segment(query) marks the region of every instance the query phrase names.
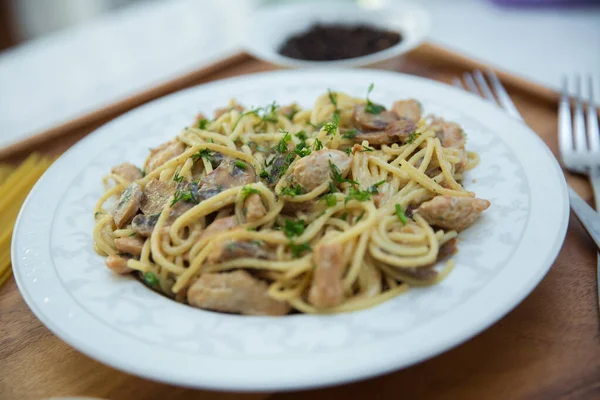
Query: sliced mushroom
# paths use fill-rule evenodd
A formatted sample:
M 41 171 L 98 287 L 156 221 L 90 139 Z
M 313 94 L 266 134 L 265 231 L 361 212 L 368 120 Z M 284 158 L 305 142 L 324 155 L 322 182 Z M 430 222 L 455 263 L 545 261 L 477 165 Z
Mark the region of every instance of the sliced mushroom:
M 463 129 L 457 124 L 453 122 L 448 122 L 441 118 L 437 118 L 432 120 L 430 127 L 435 132 L 443 147 L 457 148 L 461 149 L 465 149 L 466 140 Z
M 422 111 L 422 106 L 420 102 L 414 99 L 409 99 L 407 100 L 403 100 L 397 101 L 393 104 L 392 109 L 400 118 L 409 120 L 416 123 L 421 119 Z
M 350 172 L 352 157 L 339 150 L 324 149 L 311 153 L 311 154 L 297 161 L 294 167 L 293 173 L 294 179 L 301 187 L 307 191 L 311 191 L 324 182 L 328 181 L 332 173 L 331 163 L 335 166 L 343 178 Z
M 115 238 L 114 242 L 116 249 L 121 253 L 125 253 L 129 254 L 133 256 L 140 256 L 142 252 L 142 248 L 144 244 L 144 240 L 137 236 L 127 237 Z
M 314 271 L 313 278 L 309 291 L 308 298 L 309 302 L 317 308 L 327 308 L 337 306 L 342 302 L 344 297 L 342 283 L 342 278 L 344 266 L 343 246 L 339 243 L 320 243 L 315 248 L 313 254 L 313 260 L 316 267 Z
M 118 165 L 112 168 L 111 171 L 112 173 L 121 177 L 130 183 L 142 178 L 142 174 L 140 170 L 135 166 L 131 164 L 126 162 Z
M 491 204 L 488 200 L 469 197 L 437 196 L 431 200 L 422 203 L 416 211 L 430 224 L 441 228 L 461 231 L 468 227 L 478 218 L 480 214 L 488 208 Z
M 354 121 L 357 127 L 362 130 L 373 131 L 385 130 L 388 124 L 399 119 L 398 115 L 393 111 L 382 111 L 376 114 L 370 113 L 366 111 L 367 105 L 363 104 L 355 106 L 353 116 Z
M 354 141 L 360 143 L 366 139 L 370 145 L 377 145 L 399 143 L 405 143 L 410 137 L 411 133 L 415 132 L 417 128 L 415 123 L 406 119 L 400 119 L 389 123 L 385 129 L 386 130 L 371 132 L 359 132 L 354 136 Z
M 136 233 L 142 236 L 147 237 L 151 236 L 152 233 L 160 215 L 161 214 L 146 215 L 142 214 L 138 214 L 133 218 L 132 223 L 132 227 Z
M 116 208 L 113 214 L 113 218 L 117 227 L 122 228 L 131 222 L 131 221 L 138 211 L 141 201 L 143 193 L 141 187 L 138 183 L 134 182 L 123 191 Z
M 190 305 L 203 309 L 248 315 L 270 315 L 274 316 L 287 314 L 290 310 L 289 304 L 269 297 L 267 283 L 256 278 L 244 270 L 238 270 L 233 272 L 221 273 L 206 273 L 201 275 L 190 287 L 187 293 L 187 299 Z
M 175 191 L 175 190 L 170 184 L 154 179 L 147 183 L 143 191 L 143 196 L 140 208 L 143 213 L 147 215 L 160 213 L 168 201 Z
M 267 259 L 272 259 L 272 254 L 265 250 L 265 246 L 261 242 L 224 239 L 225 240 L 220 240 L 213 244 L 213 249 L 207 259 L 207 263 L 219 263 L 234 259 L 252 257 L 252 258 Z
M 157 148 L 151 149 L 150 154 L 146 160 L 144 164 L 144 171 L 148 173 L 161 166 L 170 160 L 182 154 L 185 150 L 185 145 L 181 142 L 176 140 L 165 143 Z
M 105 261 L 105 265 L 113 272 L 119 274 L 128 274 L 133 270 L 127 266 L 128 258 L 115 254 L 108 256 Z
M 247 163 L 236 160 L 228 160 L 222 162 L 214 171 L 204 177 L 200 183 L 200 188 L 198 192 L 198 200 L 200 201 L 214 196 L 224 190 L 256 182 L 256 173 L 253 167 Z

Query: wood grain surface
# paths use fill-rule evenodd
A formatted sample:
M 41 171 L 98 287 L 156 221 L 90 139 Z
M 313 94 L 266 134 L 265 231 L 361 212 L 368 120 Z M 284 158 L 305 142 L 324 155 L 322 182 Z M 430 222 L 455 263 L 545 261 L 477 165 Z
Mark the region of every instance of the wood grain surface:
M 337 387 L 292 393 L 252 394 L 219 393 L 181 388 L 149 381 L 107 367 L 72 349 L 51 333 L 35 318 L 24 303 L 13 280 L 0 290 L 0 399 L 38 399 L 55 396 L 85 396 L 108 399 L 256 399 L 285 400 L 365 398 L 428 399 L 600 399 L 600 350 L 598 304 L 596 284 L 596 254 L 594 246 L 576 219 L 572 215 L 566 241 L 554 265 L 543 281 L 524 302 L 488 330 L 454 349 L 410 368 L 377 378 Z M 529 89 L 521 90 L 515 85 L 510 85 L 509 91 L 529 126 L 557 153 L 557 119 L 556 106 L 551 97 L 535 97 Z M 418 51 L 400 61 L 401 71 L 447 82 L 471 66 L 456 59 L 442 62 L 426 52 Z M 227 67 L 200 77 L 189 85 L 241 74 L 275 69 L 259 61 L 246 57 Z M 104 122 L 104 118 L 67 136 L 36 144 L 34 150 L 49 154 L 59 154 Z M 567 174 L 568 181 L 587 201 L 591 201 L 591 190 L 584 178 Z M 0 160 L 17 163 L 28 154 L 23 151 Z

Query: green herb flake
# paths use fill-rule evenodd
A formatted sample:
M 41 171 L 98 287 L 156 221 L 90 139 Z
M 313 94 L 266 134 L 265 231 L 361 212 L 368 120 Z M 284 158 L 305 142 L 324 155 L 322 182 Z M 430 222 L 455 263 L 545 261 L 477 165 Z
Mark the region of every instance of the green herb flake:
M 178 183 L 179 183 L 183 182 L 184 178 L 184 176 L 179 175 L 179 170 L 177 170 L 174 175 L 172 180 Z
M 408 221 L 408 219 L 401 205 L 400 204 L 396 204 L 395 207 L 395 211 L 398 218 L 404 226 L 405 225 L 406 225 Z
M 241 190 L 242 200 L 244 200 L 249 196 L 253 194 L 260 194 L 260 191 L 257 189 L 253 188 L 249 186 L 244 186 Z
M 293 243 L 295 242 L 290 242 L 290 248 L 292 252 L 292 256 L 293 258 L 297 258 L 303 255 L 303 253 L 308 251 L 312 251 L 312 249 L 307 243 L 297 244 Z
M 103 212 L 99 211 L 94 214 L 94 218 L 97 219 L 98 217 L 103 215 Z
M 406 142 L 406 143 L 410 144 L 414 143 L 414 142 L 421 134 L 422 133 L 416 131 L 411 133 L 410 133 L 408 138 Z
M 369 97 L 374 88 L 374 83 L 371 83 L 369 86 L 366 97 L 367 103 L 365 107 L 365 112 L 372 114 L 378 114 L 385 110 L 386 109 L 382 105 L 376 104 L 371 101 Z
M 332 171 L 331 178 L 334 182 L 339 183 L 345 183 L 343 182 L 349 183 L 353 185 L 358 185 L 358 182 L 343 177 L 340 172 L 338 167 L 330 160 L 329 162 L 331 170 Z
M 285 153 L 288 151 L 288 144 L 292 139 L 292 138 L 289 132 L 285 132 L 284 136 L 278 143 L 274 148 L 275 151 L 280 154 Z
M 284 232 L 285 235 L 289 238 L 302 235 L 305 229 L 305 221 L 303 220 L 298 220 L 294 221 L 289 219 L 285 219 Z
M 356 129 L 352 129 L 347 131 L 343 134 L 342 133 L 342 138 L 350 139 L 354 139 L 356 136 L 358 131 Z
M 323 198 L 327 206 L 328 207 L 332 207 L 336 205 L 337 203 L 337 199 L 335 195 L 331 193 L 327 194 L 323 197 Z
M 386 180 L 381 180 L 383 181 L 380 181 L 371 186 L 369 190 L 371 194 L 378 194 L 379 192 L 377 188 L 386 182 Z
M 146 285 L 152 288 L 157 288 L 159 285 L 159 281 L 156 275 L 152 272 L 149 271 L 144 273 L 143 278 L 144 281 Z
M 323 145 L 321 141 L 319 139 L 315 138 L 313 145 L 314 150 L 317 151 L 323 149 Z
M 363 209 L 363 211 L 357 218 L 355 222 L 358 223 L 364 216 L 365 212 Z
M 295 134 L 295 135 L 297 138 L 303 142 L 307 140 L 308 138 L 308 137 L 305 131 L 300 131 Z
M 362 202 L 367 201 L 371 199 L 371 193 L 368 191 L 363 191 L 355 187 L 351 187 L 353 188 L 350 188 L 349 192 L 345 200 L 345 204 L 346 203 L 352 200 L 356 200 Z
M 364 149 L 359 152 L 371 152 L 375 151 L 375 149 L 365 145 L 362 145 L 363 148 Z
M 136 232 L 134 232 L 130 234 L 129 237 L 135 237 L 136 236 Z
M 234 164 L 234 166 L 240 169 L 245 170 L 247 169 L 247 164 L 240 160 L 236 160 Z
M 352 148 L 347 148 L 344 150 L 345 152 L 348 156 L 352 154 Z
M 209 149 L 200 149 L 200 150 L 191 156 L 191 158 L 195 161 L 196 161 L 201 158 L 205 158 L 208 161 L 210 161 L 210 157 L 211 157 L 215 154 Z
M 206 130 L 210 121 L 206 119 L 200 119 L 198 123 L 198 128 L 202 130 Z
M 303 194 L 303 190 L 301 186 L 299 185 L 294 186 L 294 185 L 289 186 L 291 187 L 286 187 L 281 190 L 281 195 L 286 196 L 294 197 L 295 196 Z

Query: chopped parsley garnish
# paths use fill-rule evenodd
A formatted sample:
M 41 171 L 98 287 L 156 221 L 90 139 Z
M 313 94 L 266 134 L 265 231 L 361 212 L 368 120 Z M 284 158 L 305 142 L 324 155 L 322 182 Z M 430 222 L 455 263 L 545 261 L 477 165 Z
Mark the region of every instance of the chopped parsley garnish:
M 408 221 L 408 219 L 401 205 L 400 204 L 396 204 L 395 207 L 395 211 L 398 218 L 402 223 L 404 225 L 406 225 Z
M 286 152 L 288 151 L 288 147 L 287 143 L 291 141 L 292 140 L 291 136 L 289 132 L 286 132 L 284 136 L 278 143 L 274 148 L 275 151 L 281 154 Z
M 202 118 L 204 119 L 200 119 L 198 123 L 198 127 L 199 129 L 206 130 L 207 127 L 210 122 L 209 120 Z
M 334 194 L 330 193 L 328 194 L 327 194 L 322 198 L 324 199 L 327 206 L 328 207 L 332 207 L 336 205 L 337 204 L 337 200 Z
M 367 102 L 365 109 L 366 112 L 372 114 L 378 114 L 385 110 L 385 107 L 382 106 L 374 103 L 370 100 L 369 96 L 372 91 L 373 91 L 374 87 L 374 83 L 371 83 L 369 86 L 366 98 Z
M 352 153 L 352 148 L 347 148 L 344 150 L 347 155 L 351 155 Z
M 183 176 L 179 175 L 179 170 L 177 170 L 174 175 L 172 180 L 178 183 L 179 183 L 183 182 L 184 178 Z
M 327 134 L 328 135 L 334 136 L 337 132 L 340 121 L 339 115 L 335 113 L 333 115 L 333 120 L 330 122 L 325 123 L 322 128 Z
M 296 154 L 302 158 L 307 156 L 310 155 L 311 151 L 310 148 L 301 146 L 301 144 L 299 144 L 294 151 L 294 154 Z
M 298 220 L 294 221 L 289 219 L 285 219 L 285 224 L 283 229 L 285 234 L 288 238 L 291 238 L 295 236 L 301 236 L 305 229 L 305 221 L 303 220 Z
M 100 216 L 103 215 L 103 212 L 99 211 L 100 212 L 96 212 L 94 215 L 95 220 L 96 219 Z
M 252 194 L 260 194 L 260 191 L 256 189 L 249 186 L 244 186 L 241 190 L 242 200 L 244 200 L 249 196 Z
M 343 220 L 347 220 L 346 219 L 348 215 L 348 213 L 346 210 L 339 218 Z
M 347 131 L 343 134 L 342 133 L 342 138 L 350 139 L 354 139 L 356 137 L 357 131 L 356 129 L 352 129 Z
M 134 232 L 130 234 L 129 237 L 135 237 L 136 236 L 136 232 Z
M 314 150 L 317 151 L 323 149 L 323 145 L 321 141 L 319 139 L 315 138 L 313 145 Z
M 215 154 L 209 149 L 200 149 L 199 151 L 194 154 L 193 154 L 191 158 L 195 161 L 196 161 L 201 158 L 205 158 L 208 161 L 210 161 L 210 157 L 211 157 Z
M 363 211 L 357 218 L 355 222 L 358 223 L 363 217 L 365 213 L 364 209 Z
M 383 180 L 376 183 L 370 187 L 369 192 L 372 194 L 377 194 L 379 193 L 377 188 L 382 185 L 382 184 L 386 182 L 386 180 Z
M 336 109 L 337 111 L 337 93 L 331 91 L 331 89 L 328 89 L 328 96 L 331 103 Z
M 346 203 L 352 200 L 356 200 L 361 202 L 366 201 L 371 199 L 371 193 L 368 191 L 360 191 L 362 190 L 355 188 L 357 187 L 351 187 L 349 191 L 347 198 L 346 196 L 345 203 Z
M 295 134 L 295 135 L 297 138 L 303 142 L 307 140 L 308 138 L 307 133 L 306 135 L 305 131 L 300 131 Z
M 181 200 L 189 202 L 198 203 L 195 197 L 191 191 L 187 190 L 177 190 L 175 193 L 174 198 L 170 205 L 171 207 Z
M 358 182 L 343 177 L 340 172 L 339 169 L 333 162 L 329 161 L 330 167 L 332 172 L 331 177 L 334 182 L 338 183 L 342 183 L 346 182 L 351 184 L 354 185 L 358 185 Z
M 240 115 L 233 126 L 233 131 L 235 129 L 243 117 L 252 114 L 260 118 L 261 120 L 255 127 L 267 122 L 272 123 L 278 123 L 278 118 L 277 111 L 279 108 L 275 101 L 270 104 L 264 107 L 259 107 L 245 111 Z
M 410 134 L 406 142 L 406 143 L 411 144 L 421 135 L 421 133 L 416 131 L 411 133 Z
M 294 186 L 292 185 L 293 186 L 283 188 L 281 191 L 281 195 L 293 197 L 294 196 L 303 194 L 303 190 L 301 186 L 299 185 Z
M 304 252 L 311 251 L 312 251 L 312 249 L 307 243 L 297 244 L 293 243 L 295 242 L 290 242 L 290 250 L 291 248 L 293 258 L 297 258 L 301 256 Z
M 270 175 L 269 174 L 264 168 L 259 174 L 259 177 L 263 179 L 268 179 Z
M 152 288 L 156 288 L 159 286 L 159 282 L 157 276 L 152 272 L 149 271 L 144 273 L 143 278 L 144 281 L 146 285 Z
M 375 149 L 365 145 L 362 145 L 363 148 L 364 149 L 359 152 L 371 152 L 375 151 Z
M 235 167 L 239 168 L 243 170 L 246 170 L 247 168 L 247 164 L 240 160 L 236 160 L 234 163 Z
M 284 115 L 284 116 L 290 120 L 292 120 L 296 113 L 299 111 L 295 104 L 293 104 L 289 113 Z

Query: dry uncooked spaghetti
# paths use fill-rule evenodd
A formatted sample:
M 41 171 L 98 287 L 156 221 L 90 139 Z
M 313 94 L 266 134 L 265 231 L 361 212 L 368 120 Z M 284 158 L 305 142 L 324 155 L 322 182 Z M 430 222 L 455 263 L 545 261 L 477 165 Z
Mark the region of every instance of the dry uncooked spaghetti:
M 457 124 L 430 116 L 422 117 L 421 104 L 412 99 L 395 102 L 390 110 L 369 100 L 372 84 L 365 100 L 330 91 L 317 98 L 312 109 L 302 109 L 295 105 L 280 107 L 276 104 L 249 110 L 232 101 L 229 107 L 217 110 L 212 121 L 200 115 L 173 140 L 151 151 L 141 170 L 127 163 L 114 167 L 104 180 L 107 190 L 95 205 L 94 249 L 106 258 L 107 267 L 120 274 L 135 272 L 146 285 L 178 301 L 209 310 L 256 315 L 284 315 L 294 310 L 305 313 L 330 313 L 350 311 L 369 307 L 401 294 L 413 286 L 435 285 L 453 269 L 451 259 L 439 268 L 436 263 L 456 252 L 457 233 L 470 225 L 491 204 L 461 187 L 463 172 L 477 165 L 478 155 L 465 150 L 466 135 Z M 119 198 L 113 210 L 107 212 L 105 204 L 111 198 Z

